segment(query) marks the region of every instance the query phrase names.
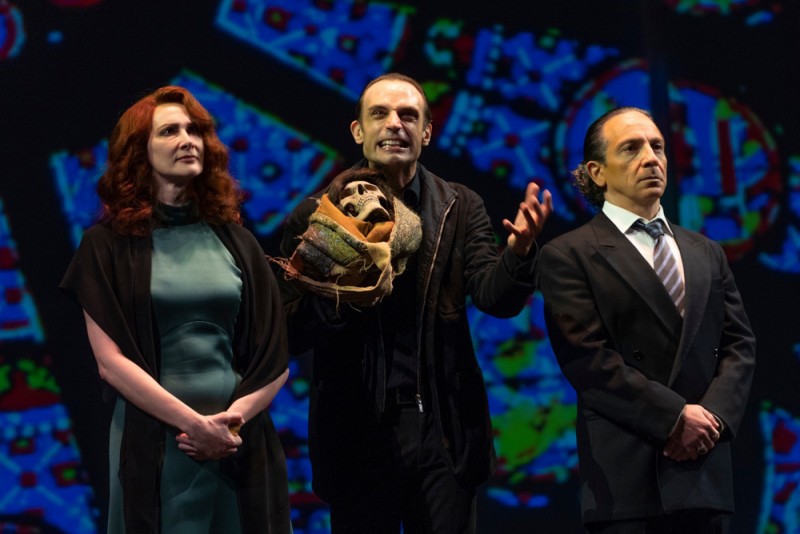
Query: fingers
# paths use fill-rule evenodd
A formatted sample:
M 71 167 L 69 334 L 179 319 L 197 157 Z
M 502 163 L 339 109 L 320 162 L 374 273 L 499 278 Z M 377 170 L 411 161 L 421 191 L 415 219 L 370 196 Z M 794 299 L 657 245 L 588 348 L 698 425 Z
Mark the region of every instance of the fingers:
M 716 417 L 710 412 L 704 408 L 701 407 L 703 416 L 704 416 L 706 420 L 710 423 L 713 428 L 713 429 L 717 430 L 719 428 L 719 424 Z
M 175 436 L 178 448 L 188 456 L 197 460 L 218 459 L 235 454 L 242 443 L 242 439 L 238 434 L 244 419 L 240 413 L 232 412 L 222 412 L 205 418 L 205 424 L 192 431 L 194 433 L 182 432 Z
M 674 459 L 678 456 L 682 449 L 679 445 L 675 440 L 669 439 L 666 444 L 663 451 L 664 456 Z
M 683 461 L 692 459 L 690 450 L 683 447 L 677 439 L 671 438 L 666 443 L 662 454 L 674 461 Z
M 712 447 L 721 437 L 721 429 L 722 431 L 720 420 L 712 413 L 706 410 L 705 412 L 711 423 L 712 427 L 709 432 L 709 436 L 712 442 Z
M 685 447 L 676 440 L 670 439 L 665 446 L 663 451 L 663 455 L 675 461 L 695 460 L 709 453 L 714 446 L 714 441 L 704 441 Z
M 711 413 L 701 406 L 696 404 L 687 404 L 684 410 L 683 416 L 684 422 L 683 432 L 686 437 L 683 441 L 687 446 L 691 443 L 699 445 L 701 441 L 712 441 L 712 435 L 719 435 L 719 425 L 715 417 Z
M 545 201 L 545 206 L 544 213 L 547 217 L 553 210 L 553 200 L 552 195 L 548 190 L 544 190 L 543 197 Z
M 543 224 L 543 218 L 541 206 L 537 201 L 534 206 L 530 206 L 523 202 L 520 205 L 519 209 L 526 223 L 528 228 L 534 229 L 539 230 Z M 536 216 L 533 216 L 535 212 Z
M 524 202 L 519 205 L 518 213 L 514 223 L 507 219 L 503 219 L 502 223 L 505 229 L 510 233 L 519 238 L 524 238 L 534 231 L 537 225 L 536 221 L 530 209 Z
M 234 413 L 228 412 L 227 413 L 229 417 L 228 422 L 228 427 L 235 426 L 241 427 L 245 422 L 245 421 L 241 413 L 233 412 Z
M 704 428 L 705 432 L 702 432 L 700 439 L 697 445 L 698 454 L 702 455 L 706 453 L 701 451 L 705 449 L 707 451 L 712 449 L 717 441 L 720 439 L 720 425 L 718 419 L 710 412 L 701 406 L 702 413 L 709 425 Z
M 235 454 L 238 450 L 238 446 L 229 446 L 226 448 L 215 451 L 205 451 L 198 448 L 190 442 L 188 436 L 183 434 L 184 437 L 180 440 L 181 436 L 175 437 L 178 442 L 177 448 L 193 459 L 200 461 L 215 459 L 220 459 Z
M 526 189 L 526 194 L 524 204 L 536 215 L 536 219 L 541 226 L 553 210 L 553 202 L 551 193 L 547 190 L 542 191 L 542 201 L 540 202 L 539 198 L 540 188 L 536 183 L 530 182 Z
M 678 444 L 677 446 L 670 447 L 664 446 L 663 455 L 671 460 L 679 462 L 689 460 L 696 460 L 699 456 L 697 448 L 690 447 L 686 449 Z
M 245 422 L 243 417 L 240 413 L 232 412 L 223 412 L 225 415 L 224 419 L 227 421 L 227 425 L 228 429 L 233 436 L 238 436 L 242 426 Z
M 531 182 L 527 185 L 524 200 L 520 203 L 513 223 L 508 219 L 503 219 L 502 223 L 508 234 L 508 244 L 515 253 L 520 256 L 525 256 L 542 229 L 552 210 L 552 195 L 546 189 L 542 195 L 543 202 L 539 201 L 540 188 L 536 183 Z
M 520 207 L 520 211 L 523 215 L 531 227 L 539 231 L 552 211 L 552 195 L 548 190 L 544 190 L 542 194 L 542 203 L 539 199 L 540 188 L 536 183 L 530 182 L 527 186 L 524 200 Z
M 240 413 L 234 412 L 222 412 L 209 418 L 214 421 L 227 431 L 220 435 L 228 442 L 237 446 L 241 444 L 241 439 L 238 435 L 241 427 L 245 422 L 243 417 Z
M 552 195 L 548 190 L 544 190 L 542 194 L 542 198 L 543 202 L 538 202 L 538 195 L 534 197 L 536 200 L 533 207 L 539 218 L 543 223 L 546 218 L 552 213 L 553 209 L 553 200 Z M 538 186 L 537 188 L 537 194 L 538 192 Z
M 687 404 L 682 413 L 681 419 L 675 431 L 670 437 L 664 447 L 663 454 L 673 460 L 680 461 L 687 459 L 695 460 L 709 453 L 721 436 L 721 426 L 718 419 L 710 412 L 700 405 L 694 404 Z

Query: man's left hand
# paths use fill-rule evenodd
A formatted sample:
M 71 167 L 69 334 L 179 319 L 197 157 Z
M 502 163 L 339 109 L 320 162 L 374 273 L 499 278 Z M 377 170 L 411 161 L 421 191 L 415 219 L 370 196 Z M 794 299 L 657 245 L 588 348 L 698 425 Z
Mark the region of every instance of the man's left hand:
M 712 413 L 701 406 L 696 404 L 687 404 L 685 407 L 675 431 L 670 435 L 664 448 L 664 456 L 676 461 L 695 460 L 700 456 L 707 454 L 715 445 L 720 438 L 721 428 L 719 421 Z
M 503 219 L 503 225 L 509 233 L 507 243 L 509 248 L 519 257 L 526 257 L 529 253 L 546 220 L 552 211 L 552 196 L 548 190 L 544 190 L 542 196 L 543 203 L 539 201 L 540 187 L 531 181 L 527 186 L 524 199 L 520 205 L 513 224 L 507 219 Z

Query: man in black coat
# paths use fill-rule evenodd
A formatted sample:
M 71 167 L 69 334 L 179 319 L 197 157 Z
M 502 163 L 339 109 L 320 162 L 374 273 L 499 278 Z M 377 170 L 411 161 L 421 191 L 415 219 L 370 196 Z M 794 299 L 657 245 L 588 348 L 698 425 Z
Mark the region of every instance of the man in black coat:
M 350 127 L 355 142 L 363 147 L 364 161 L 359 165 L 382 171 L 396 196 L 421 217 L 423 234 L 419 248 L 396 279 L 392 293 L 374 306 L 354 307 L 286 287 L 291 352 L 314 349 L 309 421 L 309 440 L 314 492 L 330 504 L 333 533 L 398 533 L 401 523 L 406 532 L 475 532 L 475 488 L 487 479 L 495 462 L 486 390 L 473 348 L 466 313 L 467 296 L 482 311 L 507 318 L 520 313 L 533 289 L 535 240 L 553 207 L 549 191 L 538 201 L 539 187 L 530 183 L 514 221 L 502 221 L 509 234 L 507 248 L 499 254 L 490 220 L 478 195 L 461 184 L 446 182 L 416 162 L 432 134 L 431 113 L 422 87 L 413 78 L 390 73 L 368 83 L 359 99 L 356 116 Z M 300 205 L 288 220 L 281 252 L 289 257 L 295 249 L 318 203 L 313 198 Z
M 583 521 L 589 532 L 615 533 L 726 532 L 733 506 L 731 445 L 745 408 L 755 364 L 755 340 L 722 248 L 705 237 L 667 222 L 660 203 L 667 181 L 664 138 L 648 113 L 635 108 L 618 108 L 599 118 L 588 130 L 584 144 L 584 161 L 573 174 L 588 201 L 603 210 L 585 225 L 553 240 L 542 248 L 538 268 L 550 341 L 563 372 L 579 395 L 577 430 Z M 642 226 L 653 221 L 660 229 L 653 238 Z M 673 276 L 664 283 L 657 273 L 662 267 Z

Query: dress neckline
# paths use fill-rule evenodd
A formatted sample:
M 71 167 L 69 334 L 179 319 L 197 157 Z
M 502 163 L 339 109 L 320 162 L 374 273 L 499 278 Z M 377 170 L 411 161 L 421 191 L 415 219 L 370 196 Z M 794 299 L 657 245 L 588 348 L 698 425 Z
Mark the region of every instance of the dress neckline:
M 178 206 L 165 204 L 159 202 L 155 208 L 162 224 L 166 227 L 183 226 L 195 223 L 199 221 L 199 217 L 196 210 L 195 204 L 191 202 Z

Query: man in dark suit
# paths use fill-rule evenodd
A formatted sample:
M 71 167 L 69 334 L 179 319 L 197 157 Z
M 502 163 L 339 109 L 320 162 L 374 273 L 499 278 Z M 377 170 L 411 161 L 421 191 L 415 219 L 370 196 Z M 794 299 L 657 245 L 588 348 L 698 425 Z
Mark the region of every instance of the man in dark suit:
M 726 533 L 733 505 L 731 445 L 745 408 L 755 363 L 755 340 L 722 247 L 703 236 L 667 222 L 660 203 L 668 179 L 664 138 L 648 112 L 634 108 L 618 108 L 597 119 L 589 128 L 584 143 L 584 160 L 574 172 L 578 185 L 590 203 L 603 209 L 587 224 L 553 240 L 541 249 L 538 269 L 549 336 L 562 371 L 579 395 L 577 431 L 583 522 L 588 532 L 617 533 Z

